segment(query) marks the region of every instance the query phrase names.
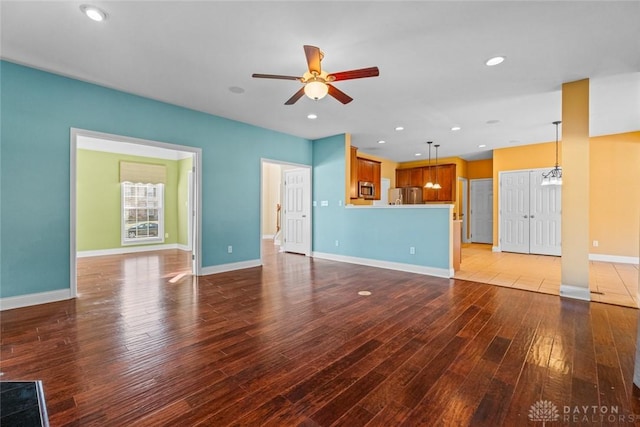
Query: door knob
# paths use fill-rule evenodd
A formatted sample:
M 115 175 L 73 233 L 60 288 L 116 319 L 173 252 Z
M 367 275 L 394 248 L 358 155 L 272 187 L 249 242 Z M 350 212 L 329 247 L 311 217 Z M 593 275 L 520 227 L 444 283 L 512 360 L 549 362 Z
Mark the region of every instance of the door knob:
M 525 215 L 522 217 L 527 218 L 528 218 L 528 215 Z
M 529 217 L 533 219 L 534 217 L 534 215 L 532 215 Z

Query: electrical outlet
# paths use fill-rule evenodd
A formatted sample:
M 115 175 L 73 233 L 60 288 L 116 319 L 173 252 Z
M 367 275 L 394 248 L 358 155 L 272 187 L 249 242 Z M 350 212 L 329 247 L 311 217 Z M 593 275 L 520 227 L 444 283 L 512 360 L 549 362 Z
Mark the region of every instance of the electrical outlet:
M 165 238 L 169 238 L 169 233 L 165 233 Z
M 339 245 L 339 240 L 335 240 L 335 246 L 338 247 Z
M 593 240 L 593 247 L 598 247 L 599 245 L 599 244 L 598 240 Z
M 229 253 L 232 253 L 233 252 L 233 248 L 230 244 L 227 249 L 228 254 Z
M 409 253 L 412 255 L 416 254 L 415 253 L 415 247 L 410 247 L 409 249 Z

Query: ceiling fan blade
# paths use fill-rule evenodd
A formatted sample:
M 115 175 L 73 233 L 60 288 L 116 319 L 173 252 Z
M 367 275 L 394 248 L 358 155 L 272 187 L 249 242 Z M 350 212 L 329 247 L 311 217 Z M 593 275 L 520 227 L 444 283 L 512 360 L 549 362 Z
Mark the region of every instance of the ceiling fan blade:
M 339 101 L 344 104 L 346 104 L 352 101 L 353 99 L 345 93 L 338 89 L 334 86 L 330 84 L 327 84 L 328 88 L 328 94 L 330 95 Z
M 304 49 L 307 61 L 309 72 L 311 73 L 315 72 L 319 74 L 321 73 L 321 53 L 318 47 L 308 45 L 304 45 Z
M 361 69 L 345 71 L 331 74 L 328 76 L 333 77 L 333 81 L 338 81 L 351 79 L 355 79 L 379 76 L 379 71 L 378 67 L 370 67 Z
M 292 105 L 300 99 L 304 94 L 304 86 L 294 94 L 290 99 L 285 102 L 285 105 Z
M 254 78 L 262 78 L 275 79 L 292 80 L 296 80 L 300 81 L 302 77 L 288 76 L 281 75 L 263 74 L 252 74 L 253 79 Z

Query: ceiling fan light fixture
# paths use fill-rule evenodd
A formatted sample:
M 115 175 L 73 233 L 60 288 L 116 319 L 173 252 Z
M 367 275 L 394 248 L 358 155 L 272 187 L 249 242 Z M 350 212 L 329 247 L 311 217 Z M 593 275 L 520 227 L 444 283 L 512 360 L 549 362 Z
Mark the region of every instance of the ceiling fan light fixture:
M 328 86 L 323 82 L 318 80 L 314 80 L 306 83 L 304 87 L 304 92 L 306 96 L 314 100 L 318 100 L 323 98 L 327 95 L 328 91 Z

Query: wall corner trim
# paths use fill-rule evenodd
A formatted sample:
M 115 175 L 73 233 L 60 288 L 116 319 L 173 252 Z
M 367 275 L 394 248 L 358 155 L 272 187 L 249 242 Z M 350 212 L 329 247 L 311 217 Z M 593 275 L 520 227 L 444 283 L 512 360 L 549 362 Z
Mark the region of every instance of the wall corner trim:
M 591 301 L 591 296 L 589 288 L 586 288 L 562 284 L 560 287 L 560 296 L 575 299 L 586 301 Z
M 61 289 L 52 291 L 16 296 L 12 297 L 0 298 L 0 311 L 31 306 L 72 299 L 71 290 L 69 289 Z

